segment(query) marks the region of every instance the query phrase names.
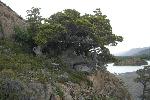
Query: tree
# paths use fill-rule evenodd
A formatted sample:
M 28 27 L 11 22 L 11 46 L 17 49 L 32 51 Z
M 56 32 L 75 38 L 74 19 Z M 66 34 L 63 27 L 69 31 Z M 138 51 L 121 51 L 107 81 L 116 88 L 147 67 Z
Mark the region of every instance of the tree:
M 36 46 L 37 46 L 37 45 L 34 40 L 34 37 L 38 34 L 39 30 L 39 28 L 42 24 L 43 19 L 41 15 L 40 14 L 40 8 L 36 8 L 32 7 L 31 10 L 27 10 L 26 13 L 27 11 L 26 21 L 28 24 L 26 37 L 28 34 L 28 39 L 27 43 L 31 46 L 31 49 Z
M 35 36 L 35 40 L 37 44 L 42 45 L 46 45 L 46 48 L 53 48 L 57 49 L 56 52 L 59 48 L 61 50 L 59 51 L 65 50 L 69 48 L 73 48 L 76 53 L 79 54 L 87 56 L 90 49 L 100 47 L 101 52 L 104 53 L 108 54 L 110 52 L 104 52 L 106 51 L 110 51 L 105 47 L 112 44 L 113 46 L 117 45 L 117 43 L 122 41 L 124 39 L 120 36 L 116 36 L 116 35 L 112 33 L 112 28 L 109 22 L 110 22 L 106 15 L 103 15 L 100 10 L 101 9 L 97 9 L 95 10 L 93 15 L 91 14 L 80 15 L 80 14 L 78 11 L 70 9 L 66 9 L 66 10 L 57 13 L 50 16 L 40 28 L 40 32 Z M 55 46 L 53 45 L 54 43 L 55 45 Z
M 27 10 L 27 16 L 26 17 L 28 25 L 29 23 L 28 31 L 35 36 L 36 32 L 37 34 L 38 28 L 42 23 L 41 23 L 43 19 L 41 15 L 40 14 L 40 8 L 36 8 L 32 7 L 31 10 Z
M 136 71 L 136 72 L 138 75 L 138 77 L 134 80 L 137 82 L 141 83 L 143 86 L 143 91 L 141 96 L 142 100 L 149 100 L 150 96 L 150 66 L 144 66 L 144 68 Z
M 16 34 L 15 35 L 15 40 L 23 45 L 28 46 L 30 52 L 32 52 L 33 48 L 37 46 L 37 45 L 34 40 L 34 38 L 37 34 L 39 30 L 39 28 L 42 24 L 43 19 L 40 14 L 40 8 L 36 8 L 32 7 L 31 10 L 27 10 L 27 12 L 26 21 L 28 25 L 27 25 L 26 29 L 23 29 L 18 26 L 17 27 L 16 25 L 14 30 Z
M 52 15 L 47 19 L 42 18 L 40 15 L 40 9 L 38 8 L 31 8 L 33 9 L 27 11 L 27 20 L 28 24 L 27 33 L 20 36 L 26 37 L 22 39 L 28 40 L 24 43 L 28 43 L 31 47 L 31 48 L 35 48 L 36 47 L 43 53 L 49 54 L 53 52 L 53 56 L 55 56 L 59 55 L 64 51 L 71 48 L 78 55 L 82 55 L 87 57 L 91 54 L 90 49 L 95 49 L 98 54 L 96 58 L 102 61 L 98 64 L 104 64 L 106 63 L 114 57 L 110 54 L 110 53 L 108 48 L 105 46 L 112 45 L 114 46 L 118 44 L 117 43 L 122 41 L 124 39 L 120 36 L 118 36 L 112 33 L 112 28 L 110 24 L 110 21 L 105 14 L 104 16 L 100 10 L 101 9 L 96 9 L 93 14 L 86 14 L 82 15 L 77 11 L 73 9 L 67 9 L 61 12 L 58 12 Z M 27 36 L 28 39 L 26 39 Z M 34 49 L 34 50 L 38 51 L 35 49 Z

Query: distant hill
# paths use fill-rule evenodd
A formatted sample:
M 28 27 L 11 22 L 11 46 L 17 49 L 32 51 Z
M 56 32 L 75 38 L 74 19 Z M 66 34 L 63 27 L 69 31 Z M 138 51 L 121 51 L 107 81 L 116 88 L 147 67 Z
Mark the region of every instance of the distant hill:
M 150 56 L 150 47 L 144 47 L 142 48 L 134 48 L 126 52 L 120 53 L 121 54 L 116 54 L 116 56 L 142 56 L 143 55 Z
M 138 55 L 137 53 L 136 56 L 145 55 L 146 55 L 150 56 L 150 47 L 148 48 L 143 50 L 139 52 L 138 51 Z

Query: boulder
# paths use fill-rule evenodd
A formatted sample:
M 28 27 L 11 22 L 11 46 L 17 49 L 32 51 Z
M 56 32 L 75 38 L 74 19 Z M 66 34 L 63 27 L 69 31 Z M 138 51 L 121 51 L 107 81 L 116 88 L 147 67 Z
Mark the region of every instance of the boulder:
M 80 65 L 75 65 L 74 68 L 76 71 L 89 72 L 91 72 L 93 70 L 88 67 L 87 66 L 87 65 L 82 64 Z
M 67 96 L 66 94 L 63 98 L 63 100 L 73 100 L 72 96 L 67 94 Z

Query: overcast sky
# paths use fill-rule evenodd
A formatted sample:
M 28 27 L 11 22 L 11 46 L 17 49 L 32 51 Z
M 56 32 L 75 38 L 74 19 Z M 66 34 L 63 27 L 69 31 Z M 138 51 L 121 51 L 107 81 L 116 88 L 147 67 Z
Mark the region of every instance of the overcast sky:
M 110 21 L 113 31 L 114 34 L 120 35 L 124 37 L 124 41 L 123 42 L 118 44 L 119 45 L 115 47 L 111 47 L 110 50 L 113 54 L 114 53 L 125 51 L 130 49 L 133 48 L 145 47 L 150 46 L 150 0 L 0 0 L 5 3 L 9 6 L 20 15 L 25 18 L 26 14 L 26 10 L 30 10 L 32 6 L 41 8 L 41 15 L 44 17 L 48 17 L 52 14 L 63 10 L 68 8 L 75 9 L 80 12 L 84 14 L 85 13 L 90 13 L 97 8 L 101 8 L 102 13 L 106 15 Z

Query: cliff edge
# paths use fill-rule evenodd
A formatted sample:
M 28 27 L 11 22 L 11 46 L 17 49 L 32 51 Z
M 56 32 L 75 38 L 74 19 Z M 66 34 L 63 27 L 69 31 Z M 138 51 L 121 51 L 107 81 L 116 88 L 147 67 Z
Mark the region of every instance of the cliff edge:
M 0 1 L 0 37 L 8 37 L 12 35 L 13 33 L 14 35 L 14 27 L 17 26 L 24 27 L 26 24 L 25 20 L 14 11 L 9 7 L 7 5 Z

